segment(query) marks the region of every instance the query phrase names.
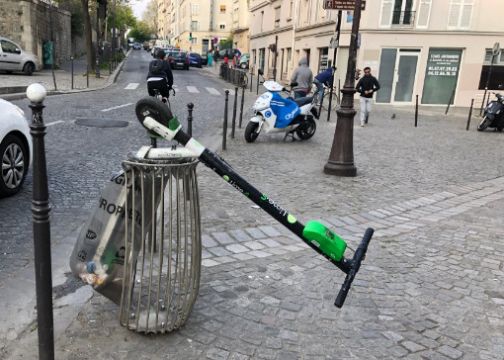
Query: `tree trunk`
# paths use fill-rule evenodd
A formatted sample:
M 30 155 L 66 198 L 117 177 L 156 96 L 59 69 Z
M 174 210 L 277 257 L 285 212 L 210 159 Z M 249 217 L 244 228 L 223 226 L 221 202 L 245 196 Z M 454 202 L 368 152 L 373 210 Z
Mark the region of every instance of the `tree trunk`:
M 84 24 L 84 28 L 86 43 L 86 51 L 87 63 L 90 68 L 90 70 L 95 68 L 95 57 L 92 40 L 92 28 L 89 10 L 89 0 L 81 0 L 82 5 L 83 9 Z

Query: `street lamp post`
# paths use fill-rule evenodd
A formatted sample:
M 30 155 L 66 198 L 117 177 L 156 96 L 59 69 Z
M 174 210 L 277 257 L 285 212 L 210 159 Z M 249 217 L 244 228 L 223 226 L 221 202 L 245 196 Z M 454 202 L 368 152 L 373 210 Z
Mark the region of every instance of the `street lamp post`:
M 357 170 L 354 164 L 353 145 L 353 133 L 354 119 L 356 112 L 354 108 L 355 80 L 355 76 L 357 49 L 358 36 L 361 13 L 362 0 L 355 0 L 355 4 L 350 46 L 348 64 L 345 84 L 341 91 L 343 94 L 341 106 L 337 111 L 337 123 L 331 151 L 328 161 L 324 167 L 324 173 L 332 175 L 350 177 L 356 176 Z

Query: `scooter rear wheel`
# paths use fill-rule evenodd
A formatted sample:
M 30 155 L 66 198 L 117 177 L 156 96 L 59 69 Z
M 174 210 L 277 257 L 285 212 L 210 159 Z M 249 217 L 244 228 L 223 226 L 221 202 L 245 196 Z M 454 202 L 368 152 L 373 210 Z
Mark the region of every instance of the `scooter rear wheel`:
M 249 143 L 250 143 L 254 142 L 257 138 L 259 134 L 257 131 L 258 127 L 259 127 L 259 123 L 253 122 L 249 122 L 246 127 L 244 137 L 245 135 L 245 140 Z
M 296 133 L 301 140 L 305 140 L 309 139 L 315 134 L 316 128 L 316 124 L 312 117 L 306 120 L 296 129 Z

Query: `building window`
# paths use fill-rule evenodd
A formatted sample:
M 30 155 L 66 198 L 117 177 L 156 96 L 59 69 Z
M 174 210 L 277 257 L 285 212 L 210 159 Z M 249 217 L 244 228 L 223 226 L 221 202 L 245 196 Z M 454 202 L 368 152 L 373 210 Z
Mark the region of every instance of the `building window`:
M 387 27 L 392 25 L 395 26 L 413 26 L 415 17 L 415 11 L 413 11 L 413 0 L 382 0 L 381 16 L 380 25 Z
M 427 28 L 429 24 L 432 1 L 433 0 L 419 0 L 419 3 L 417 15 L 417 28 Z
M 191 21 L 191 30 L 194 31 L 198 31 L 198 21 Z
M 260 32 L 264 31 L 263 30 L 263 25 L 264 15 L 264 11 L 261 11 L 260 22 Z
M 252 51 L 252 56 L 253 62 L 252 62 L 254 65 L 255 66 L 257 62 L 257 53 L 255 49 L 253 50 Z
M 223 30 L 226 28 L 226 25 L 224 24 L 220 24 L 219 27 L 222 31 Z
M 280 26 L 280 20 L 281 8 L 280 6 L 275 8 L 275 23 L 274 27 L 277 28 L 281 27 Z
M 199 15 L 199 5 L 197 4 L 191 4 L 191 15 L 195 16 Z
M 482 90 L 486 88 L 488 81 L 488 90 L 501 90 L 498 85 L 504 84 L 504 50 L 500 50 L 500 52 L 493 56 L 492 49 L 486 49 L 484 61 L 480 77 L 479 89 Z M 490 68 L 492 68 L 491 75 L 490 72 Z
M 328 58 L 328 56 L 329 52 L 327 47 L 323 48 L 320 48 L 319 51 L 319 61 L 318 68 L 319 66 L 318 72 L 321 72 L 325 70 L 329 67 Z
M 226 5 L 220 5 L 220 12 L 221 14 L 225 14 L 226 12 Z
M 291 19 L 293 14 L 294 6 L 294 1 L 292 0 L 290 0 L 289 6 L 288 19 Z
M 472 14 L 473 4 L 473 0 L 451 0 L 450 5 L 448 17 L 448 28 L 457 29 L 468 29 L 470 26 Z

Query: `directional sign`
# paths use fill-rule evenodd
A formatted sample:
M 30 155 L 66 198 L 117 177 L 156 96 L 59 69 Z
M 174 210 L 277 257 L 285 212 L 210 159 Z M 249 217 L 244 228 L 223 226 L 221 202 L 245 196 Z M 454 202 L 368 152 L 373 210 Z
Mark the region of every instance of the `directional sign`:
M 355 8 L 355 4 L 356 0 L 324 0 L 323 5 L 323 9 L 330 10 L 354 10 Z M 366 0 L 362 0 L 362 10 L 365 10 Z

